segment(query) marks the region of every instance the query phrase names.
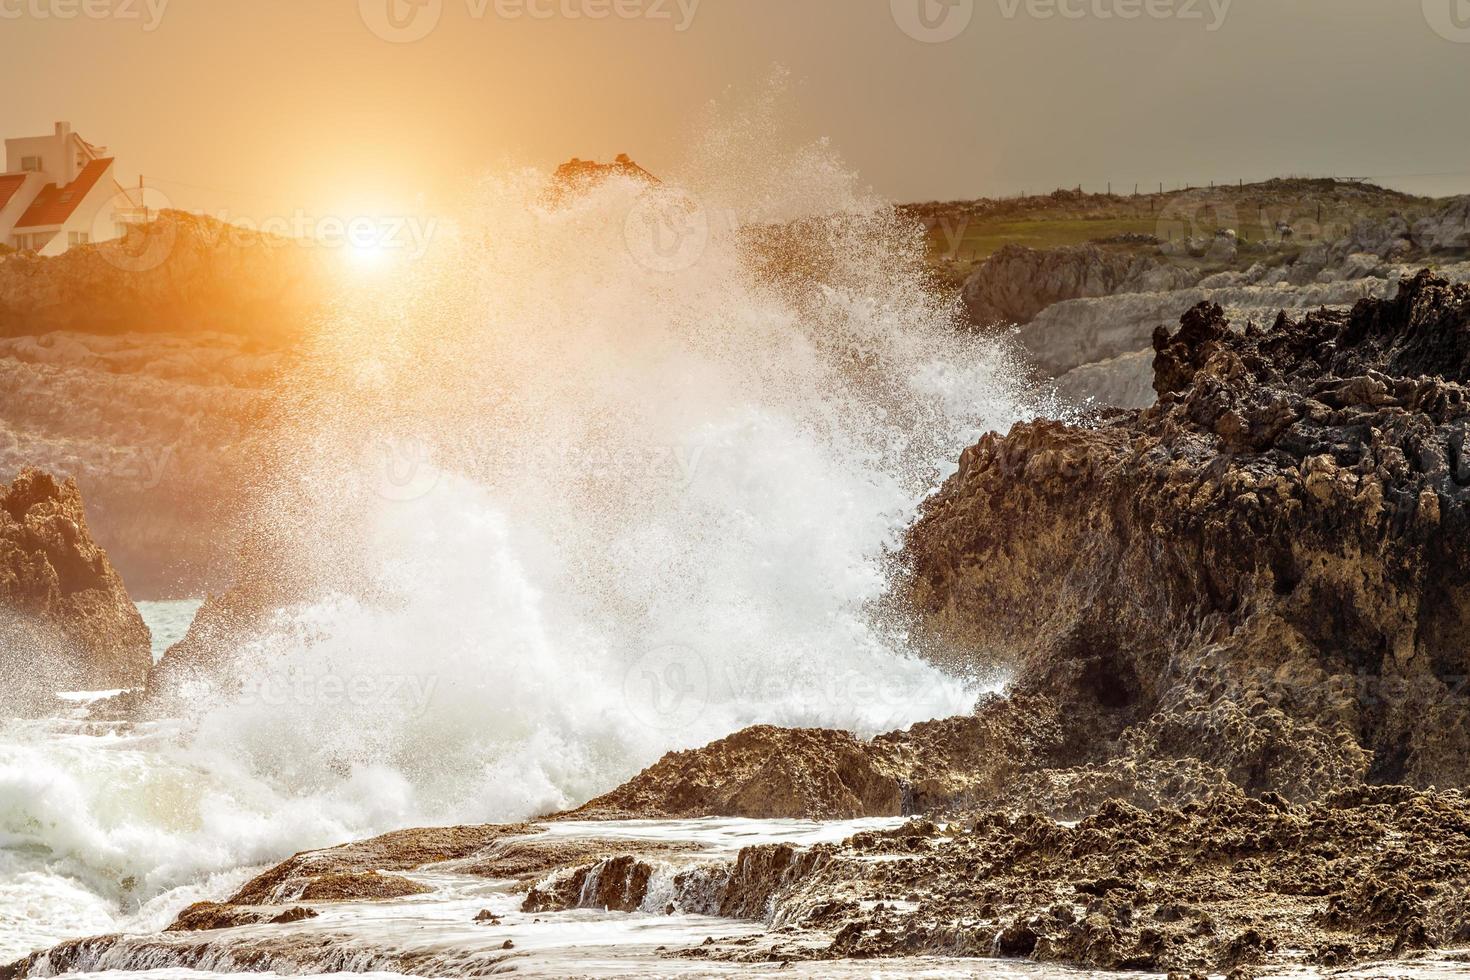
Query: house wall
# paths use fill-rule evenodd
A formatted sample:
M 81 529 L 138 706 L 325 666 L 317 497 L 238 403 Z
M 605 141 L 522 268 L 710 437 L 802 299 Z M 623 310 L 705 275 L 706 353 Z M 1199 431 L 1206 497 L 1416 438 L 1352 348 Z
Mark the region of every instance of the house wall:
M 75 137 L 68 123 L 56 123 L 55 133 L 46 136 L 6 139 L 6 173 L 23 171 L 24 157 L 39 155 L 42 159 L 42 168 L 50 180 L 63 185 L 72 181 L 89 157 L 80 140 Z
M 71 246 L 71 233 L 86 235 L 89 242 L 93 243 L 118 238 L 114 213 L 121 206 L 127 206 L 127 202 L 119 190 L 113 175 L 113 169 L 110 164 L 107 169 L 78 205 L 65 224 L 56 228 L 57 233 L 39 254 L 48 256 L 61 254 Z

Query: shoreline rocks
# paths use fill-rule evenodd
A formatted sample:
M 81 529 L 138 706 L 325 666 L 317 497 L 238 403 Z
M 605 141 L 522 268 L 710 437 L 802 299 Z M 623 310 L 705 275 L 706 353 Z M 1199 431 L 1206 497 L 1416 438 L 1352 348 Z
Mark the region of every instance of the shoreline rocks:
M 59 482 L 46 473 L 28 467 L 7 486 L 0 485 L 0 605 L 0 674 L 7 680 L 0 694 L 0 710 L 28 710 L 49 704 L 56 691 L 116 689 L 141 685 L 151 665 L 149 632 L 105 552 L 92 539 L 80 494 L 72 481 Z
M 1121 765 L 1155 773 L 1203 764 L 1243 791 L 1305 800 L 1364 781 L 1447 786 L 1470 785 L 1470 704 L 1453 680 L 1470 672 L 1465 643 L 1470 585 L 1463 556 L 1470 482 L 1460 460 L 1470 415 L 1464 350 L 1470 345 L 1470 290 L 1424 274 L 1403 283 L 1396 300 L 1362 300 L 1350 313 L 1322 311 L 1294 322 L 1283 315 L 1271 331 L 1233 332 L 1219 307 L 1199 306 L 1184 317 L 1180 331 L 1155 335 L 1155 408 L 1106 416 L 1091 428 L 1044 421 L 1019 424 L 1005 437 L 990 435 L 963 454 L 959 471 L 931 501 L 910 535 L 911 597 L 929 632 L 946 647 L 995 652 L 1015 667 L 1012 690 L 1052 700 L 1073 731 L 1072 746 L 1039 768 Z

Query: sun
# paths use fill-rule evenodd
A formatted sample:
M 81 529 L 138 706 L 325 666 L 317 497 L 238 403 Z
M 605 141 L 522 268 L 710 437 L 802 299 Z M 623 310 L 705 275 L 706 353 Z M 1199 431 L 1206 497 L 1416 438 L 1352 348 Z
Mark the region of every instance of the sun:
M 345 262 L 348 268 L 355 272 L 364 274 L 380 272 L 389 266 L 392 260 L 391 248 L 383 242 L 350 242 L 345 246 L 343 251 Z

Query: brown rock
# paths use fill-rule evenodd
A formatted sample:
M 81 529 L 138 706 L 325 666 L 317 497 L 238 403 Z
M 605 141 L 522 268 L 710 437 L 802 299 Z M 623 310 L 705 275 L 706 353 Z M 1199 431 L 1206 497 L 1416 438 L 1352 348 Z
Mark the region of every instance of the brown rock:
M 0 632 L 0 674 L 6 681 L 0 692 L 0 711 L 38 705 L 56 691 L 132 687 L 141 683 L 151 663 L 149 632 L 104 552 L 91 538 L 80 495 L 72 481 L 60 483 L 45 473 L 26 468 L 9 486 L 0 486 Z
M 672 752 L 619 789 L 562 816 L 580 819 L 607 819 L 622 816 L 692 817 L 723 815 L 759 818 L 786 818 L 836 819 L 901 813 L 902 791 L 897 779 L 880 768 L 865 745 L 848 733 L 819 730 L 789 730 L 757 725 L 694 752 Z

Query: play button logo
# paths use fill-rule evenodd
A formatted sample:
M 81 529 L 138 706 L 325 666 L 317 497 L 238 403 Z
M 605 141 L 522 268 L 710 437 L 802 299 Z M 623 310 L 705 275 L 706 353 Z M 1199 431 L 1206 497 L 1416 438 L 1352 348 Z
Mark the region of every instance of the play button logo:
M 1421 0 L 1425 18 L 1431 28 L 1439 35 L 1447 40 L 1458 43 L 1470 43 L 1470 0 Z
M 954 39 L 966 30 L 974 15 L 974 0 L 890 0 L 891 13 L 897 26 L 913 39 L 926 43 L 940 43 Z
M 359 10 L 363 22 L 373 34 L 386 41 L 393 43 L 411 43 L 422 39 L 432 32 L 439 22 L 443 11 L 443 0 L 359 0 Z

